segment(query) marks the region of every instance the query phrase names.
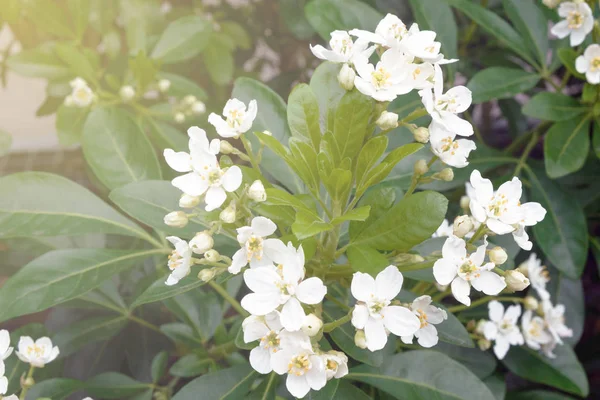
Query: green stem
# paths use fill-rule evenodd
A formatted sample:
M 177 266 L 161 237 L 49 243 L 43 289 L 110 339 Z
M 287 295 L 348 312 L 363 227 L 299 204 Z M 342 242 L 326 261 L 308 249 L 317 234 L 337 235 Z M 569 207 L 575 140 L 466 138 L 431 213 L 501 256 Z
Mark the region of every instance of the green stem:
M 423 262 L 406 266 L 401 267 L 397 268 L 402 272 L 416 271 L 425 269 L 429 269 L 433 267 L 435 261 L 430 261 L 428 262 Z
M 24 400 L 28 391 L 31 386 L 27 385 L 24 385 L 23 387 L 19 398 L 22 400 Z M 28 373 L 26 377 L 26 380 L 29 380 L 33 378 L 34 370 L 35 372 L 35 367 L 32 365 L 31 364 Z
M 260 168 L 256 160 L 252 151 L 250 143 L 246 137 L 242 135 L 240 138 L 247 155 L 248 155 L 250 162 L 252 166 L 256 171 L 260 172 Z
M 427 115 L 428 111 L 424 108 L 422 107 L 417 109 L 412 112 L 406 117 L 397 123 L 400 125 L 408 124 L 408 123 Z
M 482 298 L 472 302 L 470 306 L 462 305 L 447 308 L 449 312 L 455 313 L 463 310 L 481 305 L 489 302 L 494 300 L 502 302 L 519 302 L 523 303 L 524 299 L 519 297 L 507 297 L 490 296 Z
M 124 314 L 129 320 L 147 328 L 161 334 L 162 335 L 163 333 L 157 326 L 146 321 L 134 315 L 130 314 Z
M 214 357 L 224 357 L 238 349 L 237 348 L 236 344 L 235 346 L 235 341 L 231 341 L 226 343 L 216 346 L 212 348 L 208 351 L 209 356 Z
M 249 314 L 241 305 L 236 299 L 229 295 L 229 293 L 220 285 L 213 281 L 208 281 L 209 285 L 238 312 L 241 316 L 247 317 Z
M 435 302 L 439 302 L 449 295 L 450 295 L 451 291 L 450 288 L 445 289 L 447 290 L 442 291 L 442 292 L 432 296 L 432 301 Z
M 352 308 L 350 307 L 333 296 L 328 294 L 324 297 L 326 297 L 326 299 L 334 303 L 343 309 L 348 310 L 349 310 Z
M 350 321 L 351 319 L 351 313 L 348 313 L 347 315 L 335 321 L 328 323 L 323 326 L 323 331 L 327 333 L 332 331 L 338 327 Z
M 533 134 L 520 158 L 513 175 L 517 177 L 520 175 L 521 171 L 526 163 L 529 155 L 537 143 L 539 139 L 539 133 L 537 129 Z
M 482 223 L 479 227 L 478 229 L 473 236 L 468 242 L 470 244 L 471 244 L 478 240 L 483 236 L 484 236 L 487 230 L 486 227 L 486 225 Z

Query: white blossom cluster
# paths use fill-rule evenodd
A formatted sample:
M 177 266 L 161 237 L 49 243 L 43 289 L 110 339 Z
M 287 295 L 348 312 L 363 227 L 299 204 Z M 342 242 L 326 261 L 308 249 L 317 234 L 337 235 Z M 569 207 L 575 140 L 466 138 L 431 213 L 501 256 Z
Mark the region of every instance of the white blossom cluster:
M 440 66 L 457 61 L 453 59 L 447 60 L 440 51 L 441 44 L 435 40 L 437 34 L 432 31 L 421 31 L 417 23 L 408 28 L 396 15 L 388 14 L 379 23 L 374 32 L 359 30 L 331 32 L 330 51 L 319 45 L 311 47 L 313 54 L 320 59 L 343 64 L 338 78 L 344 89 L 351 90 L 354 86 L 362 93 L 380 102 L 391 102 L 398 96 L 418 89 L 424 105 L 432 120 L 428 130 L 408 125 L 418 141 L 425 143 L 430 140 L 432 152 L 448 165 L 459 168 L 467 166 L 469 153 L 476 148 L 474 141 L 463 139 L 456 139 L 457 136 L 471 136 L 474 132 L 472 125 L 458 116 L 470 107 L 472 100 L 471 91 L 463 86 L 457 86 L 443 93 L 443 74 Z M 377 123 L 383 129 L 392 129 L 398 126 L 398 115 L 390 112 L 383 112 Z M 376 49 L 381 56 L 377 64 L 371 64 L 369 59 Z
M 59 354 L 59 347 L 53 346 L 50 338 L 44 337 L 40 338 L 35 341 L 30 337 L 26 336 L 22 336 L 18 343 L 18 349 L 15 353 L 22 362 L 27 363 L 33 368 L 42 368 L 49 363 L 56 359 Z M 18 396 L 14 394 L 5 397 L 8 387 L 8 379 L 5 375 L 6 371 L 4 362 L 13 352 L 13 347 L 10 346 L 10 336 L 8 330 L 0 330 L 0 399 L 5 400 L 18 400 Z

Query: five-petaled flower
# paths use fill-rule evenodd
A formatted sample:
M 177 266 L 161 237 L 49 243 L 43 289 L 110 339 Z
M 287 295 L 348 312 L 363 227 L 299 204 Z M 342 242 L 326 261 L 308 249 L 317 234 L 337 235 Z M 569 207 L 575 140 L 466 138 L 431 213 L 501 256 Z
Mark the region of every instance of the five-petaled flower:
M 528 310 L 523 313 L 521 324 L 522 332 L 525 342 L 529 348 L 536 350 L 540 350 L 543 345 L 546 345 L 552 342 L 553 338 L 550 333 L 546 330 L 545 321 L 539 316 L 534 316 L 532 310 Z
M 223 114 L 224 118 L 214 113 L 209 114 L 208 122 L 213 125 L 220 136 L 226 138 L 236 138 L 249 130 L 252 126 L 252 124 L 257 114 L 257 104 L 256 100 L 251 100 L 246 109 L 246 105 L 240 100 L 234 98 L 229 100 L 228 100 L 223 110 Z
M 517 322 L 521 314 L 521 305 L 515 305 L 509 306 L 505 311 L 503 305 L 499 302 L 494 300 L 489 303 L 489 315 L 490 321 L 487 321 L 483 327 L 483 332 L 486 339 L 496 341 L 493 350 L 498 359 L 503 359 L 507 353 L 511 345 L 515 346 L 524 344 L 524 339 L 519 329 Z
M 570 35 L 570 45 L 573 47 L 580 45 L 584 41 L 586 36 L 592 31 L 594 24 L 594 19 L 592 11 L 589 5 L 582 1 L 575 2 L 565 2 L 561 3 L 558 9 L 558 15 L 564 19 L 552 27 L 551 33 L 562 39 Z
M 57 358 L 59 354 L 59 348 L 53 345 L 51 340 L 47 337 L 38 338 L 35 342 L 31 337 L 25 336 L 20 338 L 18 345 L 18 350 L 16 354 L 21 361 L 28 363 L 33 367 L 42 368 L 47 364 L 51 362 Z
M 175 248 L 169 256 L 168 259 L 168 268 L 172 271 L 165 283 L 166 285 L 171 286 L 176 284 L 190 273 L 192 261 L 192 250 L 188 243 L 184 240 L 174 236 L 170 236 L 165 238 L 175 246 Z
M 417 338 L 418 343 L 423 347 L 428 348 L 435 346 L 438 342 L 438 334 L 434 324 L 439 324 L 448 318 L 445 310 L 431 305 L 432 301 L 430 296 L 425 295 L 417 298 L 410 304 L 410 310 L 419 318 L 420 326 L 418 330 L 412 335 L 402 336 L 401 339 L 404 343 L 412 343 L 413 339 L 413 336 Z
M 465 139 L 455 139 L 457 134 L 446 129 L 442 124 L 432 121 L 429 127 L 431 148 L 433 153 L 440 158 L 441 161 L 448 165 L 459 168 L 465 167 L 469 164 L 467 159 L 471 151 L 475 150 L 476 148 L 475 142 Z
M 274 257 L 281 253 L 286 251 L 286 247 L 281 240 L 272 238 L 267 240 L 266 237 L 271 235 L 276 231 L 277 227 L 270 219 L 263 217 L 254 217 L 251 222 L 251 226 L 245 226 L 237 229 L 237 239 L 242 248 L 233 255 L 231 266 L 228 269 L 230 273 L 237 274 L 244 267 L 249 264 L 251 268 L 266 267 L 272 266 Z
M 346 31 L 335 30 L 331 34 L 331 38 L 329 42 L 331 50 L 329 50 L 320 45 L 310 46 L 311 51 L 317 58 L 337 63 L 353 63 L 355 58 L 359 55 L 368 58 L 374 50 L 374 48 L 368 48 L 368 41 L 359 39 L 355 43 Z
M 600 45 L 596 44 L 592 44 L 586 48 L 583 54 L 576 59 L 576 70 L 580 73 L 585 74 L 587 82 L 595 85 L 600 83 Z

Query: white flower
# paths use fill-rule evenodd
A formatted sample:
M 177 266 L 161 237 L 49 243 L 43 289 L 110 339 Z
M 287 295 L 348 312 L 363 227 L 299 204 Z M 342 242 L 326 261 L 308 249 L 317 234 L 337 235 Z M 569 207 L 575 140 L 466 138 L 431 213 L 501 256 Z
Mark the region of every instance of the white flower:
M 437 330 L 434 325 L 442 323 L 447 317 L 446 311 L 431 305 L 432 300 L 430 296 L 425 295 L 417 298 L 410 304 L 410 310 L 419 318 L 420 324 L 419 330 L 413 335 L 402 336 L 401 338 L 404 343 L 412 343 L 414 335 L 417 338 L 418 342 L 422 347 L 429 348 L 435 346 L 438 342 L 438 337 Z
M 442 124 L 432 121 L 429 127 L 431 148 L 433 153 L 441 159 L 441 161 L 448 165 L 459 168 L 465 167 L 469 164 L 468 159 L 470 152 L 476 149 L 475 142 L 467 139 L 461 139 L 455 140 L 457 134 L 448 130 Z
M 453 233 L 453 225 L 450 225 L 448 220 L 444 219 L 441 224 L 436 231 L 432 236 L 432 238 L 443 237 L 451 236 Z
M 194 253 L 199 254 L 203 254 L 212 249 L 214 245 L 214 239 L 209 231 L 198 232 L 189 242 L 189 246 Z
M 348 357 L 344 353 L 334 350 L 330 351 L 321 355 L 323 359 L 325 367 L 326 376 L 328 380 L 334 378 L 338 379 L 348 374 Z
M 407 81 L 408 73 L 406 57 L 400 52 L 393 49 L 385 51 L 376 66 L 370 64 L 368 58 L 364 57 L 357 57 L 354 64 L 358 74 L 355 79 L 355 87 L 362 93 L 373 98 L 378 101 L 392 101 L 399 95 L 408 93 L 414 88 Z
M 521 309 L 520 305 L 513 305 L 508 307 L 505 312 L 502 304 L 496 300 L 489 303 L 489 316 L 490 320 L 485 323 L 483 327 L 483 331 L 484 335 L 487 340 L 494 340 L 495 344 L 493 350 L 498 359 L 503 359 L 509 350 L 510 345 L 520 345 L 524 344 L 524 339 L 517 324 L 518 319 L 521 314 Z
M 266 315 L 282 306 L 281 313 L 281 323 L 287 331 L 297 331 L 301 329 L 306 315 L 302 304 L 314 305 L 321 303 L 328 289 L 319 278 L 315 277 L 304 279 L 304 255 L 301 247 L 297 251 L 290 243 L 284 254 L 278 256 L 281 262 L 277 269 L 270 267 L 261 267 L 245 270 L 244 275 L 245 283 L 252 292 L 244 297 L 241 302 L 242 307 L 254 315 Z
M 531 310 L 527 310 L 523 315 L 521 323 L 524 340 L 528 347 L 536 350 L 540 350 L 542 345 L 546 345 L 553 341 L 553 338 L 545 328 L 545 321 L 539 316 L 533 316 L 533 312 Z
M 472 100 L 472 95 L 470 90 L 463 86 L 456 86 L 443 93 L 443 75 L 440 65 L 435 65 L 434 85 L 433 89 L 422 89 L 419 94 L 426 109 L 434 121 L 440 124 L 447 130 L 453 133 L 463 136 L 471 136 L 474 132 L 472 125 L 467 121 L 462 119 L 456 115 L 465 111 L 470 107 Z
M 551 297 L 546 288 L 546 283 L 550 280 L 548 272 L 545 266 L 543 266 L 541 260 L 537 258 L 536 254 L 531 253 L 527 261 L 523 262 L 519 267 L 519 269 L 526 273 L 531 285 L 536 291 L 542 300 L 547 300 Z
M 589 83 L 594 85 L 600 83 L 600 45 L 596 44 L 591 44 L 593 45 L 588 46 L 582 55 L 577 58 L 575 66 L 578 72 L 586 75 L 586 78 Z
M 357 55 L 362 55 L 367 58 L 371 55 L 375 48 L 368 49 L 368 41 L 359 39 L 355 43 L 346 31 L 336 30 L 331 33 L 331 38 L 329 42 L 331 49 L 330 51 L 320 45 L 310 46 L 311 51 L 317 58 L 337 63 L 352 63 Z
M 160 79 L 158 82 L 158 87 L 160 92 L 164 92 L 163 93 L 168 91 L 171 85 L 171 84 L 170 80 L 166 79 Z
M 531 202 L 523 204 L 519 203 L 522 193 L 522 185 L 520 180 L 516 177 L 509 181 L 502 184 L 497 191 L 493 191 L 493 186 L 490 180 L 483 178 L 478 170 L 474 170 L 471 175 L 470 180 L 471 187 L 467 186 L 470 199 L 469 207 L 474 218 L 481 223 L 485 223 L 490 230 L 499 235 L 510 233 L 518 230 L 520 226 L 531 226 L 542 220 L 546 212 L 540 204 Z
M 544 320 L 549 331 L 555 341 L 560 344 L 563 343 L 561 338 L 566 337 L 573 337 L 573 331 L 565 325 L 565 320 L 564 316 L 565 310 L 565 306 L 561 304 L 554 306 L 550 300 L 543 300 L 542 305 L 544 313 Z
M 27 336 L 24 336 L 20 338 L 18 345 L 18 350 L 16 354 L 21 361 L 28 363 L 32 366 L 38 368 L 42 368 L 49 363 L 56 359 L 59 354 L 59 348 L 55 346 L 53 347 L 51 340 L 47 337 L 43 337 L 38 339 L 34 342 L 32 338 Z
M 286 246 L 278 239 L 264 239 L 276 232 L 277 226 L 269 219 L 261 216 L 253 218 L 251 222 L 251 226 L 242 227 L 237 229 L 238 234 L 237 239 L 242 248 L 232 256 L 232 264 L 228 269 L 230 273 L 236 274 L 249 263 L 252 268 L 273 266 L 273 260 L 277 252 L 286 251 Z
M 546 210 L 538 203 L 534 202 L 529 202 L 519 206 L 522 219 L 515 226 L 516 229 L 512 232 L 513 238 L 518 245 L 523 249 L 528 251 L 532 249 L 533 245 L 531 241 L 529 241 L 529 237 L 525 229 L 528 226 L 532 226 L 543 220 L 546 214 Z
M 125 101 L 129 101 L 133 99 L 134 98 L 136 94 L 135 90 L 132 86 L 128 85 L 127 85 L 120 88 L 119 93 L 120 97 Z
M 470 305 L 471 301 L 469 297 L 471 286 L 477 290 L 489 295 L 496 295 L 506 287 L 504 279 L 497 274 L 491 271 L 494 267 L 494 264 L 490 262 L 483 265 L 487 244 L 487 242 L 477 248 L 476 252 L 467 257 L 466 245 L 465 241 L 455 236 L 450 236 L 443 245 L 442 252 L 443 257 L 435 262 L 433 269 L 434 276 L 437 282 L 442 285 L 446 285 L 451 283 L 451 289 L 454 297 L 460 302 L 468 306 Z
M 261 180 L 255 180 L 248 189 L 248 197 L 253 200 L 257 202 L 262 202 L 266 200 L 267 199 L 267 195 L 263 184 Z
M 13 395 L 3 397 L 2 400 L 19 400 L 19 397 L 18 396 L 13 394 Z M 92 400 L 91 398 L 90 400 Z
M 182 195 L 179 201 L 179 206 L 182 208 L 193 208 L 197 206 L 200 202 L 200 198 L 197 196 L 190 196 L 186 194 L 182 194 Z
M 564 19 L 552 27 L 551 32 L 553 34 L 561 39 L 570 35 L 570 45 L 573 47 L 580 45 L 584 41 L 586 36 L 592 31 L 594 24 L 594 19 L 592 11 L 589 5 L 582 1 L 580 2 L 565 2 L 561 3 L 558 9 L 558 15 Z
M 354 87 L 354 83 L 356 76 L 356 72 L 352 67 L 347 64 L 343 64 L 343 65 L 339 72 L 337 76 L 338 82 L 342 88 L 350 92 Z
M 368 31 L 356 29 L 351 30 L 350 34 L 364 40 L 387 47 L 399 47 L 401 41 L 408 33 L 407 27 L 399 17 L 389 13 L 378 23 L 374 33 Z
M 554 340 L 552 340 L 552 341 L 546 344 L 542 344 L 541 346 L 541 350 L 543 354 L 549 358 L 556 358 L 556 356 L 553 352 L 556 347 L 558 343 Z
M 351 285 L 351 291 L 354 298 L 358 301 L 353 310 L 351 322 L 354 327 L 365 332 L 367 348 L 371 351 L 381 350 L 387 342 L 388 331 L 399 337 L 414 335 L 421 326 L 419 318 L 411 311 L 404 307 L 390 305 L 392 300 L 397 296 L 401 289 L 403 282 L 403 277 L 395 265 L 390 265 L 378 274 L 374 280 L 369 274 L 358 272 L 354 273 Z
M 189 219 L 186 213 L 182 211 L 173 211 L 164 216 L 164 222 L 165 224 L 171 227 L 177 227 L 181 228 L 187 226 Z
M 171 286 L 176 284 L 190 273 L 191 265 L 192 250 L 186 241 L 174 236 L 170 236 L 165 238 L 174 245 L 175 249 L 168 258 L 168 268 L 172 271 L 165 283 L 166 285 Z
M 413 57 L 418 58 L 428 63 L 437 64 L 447 64 L 456 62 L 458 59 L 445 59 L 443 54 L 440 53 L 441 44 L 435 40 L 436 36 L 436 32 L 427 30 L 423 31 L 420 30 L 418 24 L 414 23 L 411 27 L 406 35 L 399 44 L 400 49 Z
M 10 336 L 8 331 L 6 330 L 0 330 L 0 362 L 6 359 L 12 354 L 13 350 L 13 349 L 10 345 Z M 1 372 L 0 376 L 2 376 Z
M 465 237 L 473 233 L 474 225 L 472 217 L 467 215 L 463 215 L 455 218 L 453 225 L 452 234 L 460 238 Z
M 326 385 L 327 379 L 325 365 L 323 358 L 315 353 L 310 349 L 301 346 L 297 347 L 286 347 L 271 356 L 273 370 L 280 375 L 287 374 L 286 385 L 289 392 L 294 396 L 298 398 L 303 398 L 311 389 L 315 390 L 319 390 Z
M 69 82 L 72 90 L 72 91 L 66 102 L 82 108 L 88 107 L 93 101 L 95 97 L 93 92 L 88 85 L 86 81 L 79 77 L 78 77 Z
M 323 321 L 318 317 L 312 313 L 307 315 L 304 321 L 301 329 L 307 336 L 311 337 L 316 336 L 320 332 L 323 325 Z
M 233 137 L 237 137 L 251 129 L 254 120 L 257 114 L 257 104 L 256 100 L 250 100 L 247 110 L 244 103 L 237 99 L 233 98 L 233 99 L 228 100 L 223 110 L 223 115 L 226 119 L 214 113 L 209 114 L 208 122 L 214 126 L 220 136 L 227 138 Z

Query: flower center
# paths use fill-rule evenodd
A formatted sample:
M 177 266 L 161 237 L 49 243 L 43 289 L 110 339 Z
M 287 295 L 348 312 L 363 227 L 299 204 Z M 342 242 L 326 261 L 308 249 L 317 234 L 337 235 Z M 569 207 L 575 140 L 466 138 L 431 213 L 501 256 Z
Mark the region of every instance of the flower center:
M 451 136 L 449 136 L 441 140 L 442 146 L 441 144 L 441 148 L 442 152 L 449 152 L 452 154 L 450 155 L 455 155 L 456 151 L 459 147 L 459 146 L 458 142 L 454 141 L 453 141 Z
M 427 315 L 423 310 L 419 309 L 417 310 L 416 311 L 418 319 L 419 317 L 420 324 L 420 328 L 423 328 L 427 326 L 428 324 L 427 319 Z
M 45 346 L 39 346 L 35 344 L 32 345 L 27 347 L 27 353 L 30 357 L 33 356 L 38 358 L 43 356 L 45 348 Z
M 505 195 L 501 195 L 493 198 L 492 202 L 488 205 L 488 209 L 490 213 L 497 217 L 501 216 L 503 212 L 507 212 L 508 208 L 507 207 L 508 200 Z
M 218 168 L 212 168 L 214 169 L 210 170 L 206 176 L 209 184 L 212 185 L 220 185 L 221 181 L 221 178 L 224 174 L 222 170 Z
M 326 363 L 326 368 L 329 370 L 336 371 L 338 368 L 339 364 L 335 361 L 332 359 L 328 359 Z
M 465 280 L 468 281 L 472 280 L 473 278 L 477 278 L 481 275 L 479 273 L 479 269 L 476 265 L 475 266 L 471 260 L 467 260 L 459 267 L 458 271 L 458 275 Z
M 390 82 L 391 75 L 389 71 L 379 65 L 376 70 L 372 74 L 372 84 L 376 89 L 380 89 L 385 88 L 390 86 Z
M 289 283 L 282 281 L 276 283 L 276 285 L 279 289 L 282 295 L 287 296 L 293 296 L 295 293 L 295 289 L 293 285 Z
M 596 71 L 600 69 L 600 56 L 593 58 L 590 64 L 591 70 L 592 71 Z
M 183 259 L 181 255 L 175 250 L 168 256 L 168 266 L 171 270 L 175 270 L 178 267 L 183 263 Z
M 376 317 L 382 318 L 381 311 L 390 304 L 390 301 L 388 300 L 383 299 L 379 299 L 372 297 L 372 300 L 367 303 L 367 306 L 369 310 L 371 316 Z
M 413 80 L 415 80 L 416 81 L 422 72 L 422 70 L 418 67 L 412 72 Z
M 246 113 L 242 110 L 231 110 L 230 112 L 229 110 L 229 114 L 227 117 L 227 124 L 228 124 L 230 128 L 235 129 L 239 128 L 243 122 L 244 117 Z
M 87 89 L 88 88 L 82 87 L 75 89 L 73 95 L 77 100 L 84 101 L 88 100 L 89 96 L 89 93 Z
M 272 330 L 271 330 L 262 338 L 261 339 L 260 343 L 261 347 L 267 350 L 271 350 L 274 354 L 275 353 L 279 350 L 280 340 L 278 333 Z
M 332 39 L 330 43 L 332 50 L 336 52 L 337 53 L 344 55 L 350 55 L 351 52 L 353 47 L 353 43 L 351 39 L 348 37 L 346 37 L 342 39 L 335 38 L 337 39 Z
M 407 31 L 405 25 L 403 24 L 393 23 L 388 29 L 388 34 L 392 36 L 397 40 L 401 40 Z
M 454 113 L 456 113 L 457 105 L 458 107 L 458 102 L 455 96 L 450 96 L 446 94 L 446 95 L 441 96 L 441 98 L 437 100 L 437 109 L 441 111 L 448 111 Z
M 260 261 L 263 255 L 263 238 L 259 236 L 252 235 L 248 240 L 245 245 L 247 253 L 247 258 L 249 262 L 253 257 Z
M 538 337 L 541 335 L 542 329 L 542 328 L 539 323 L 533 322 L 532 322 L 529 327 L 528 332 L 531 337 Z
M 288 373 L 298 376 L 302 376 L 310 369 L 311 365 L 308 355 L 304 354 L 294 356 L 288 365 Z
M 566 19 L 568 23 L 568 27 L 571 29 L 576 29 L 582 26 L 585 18 L 584 17 L 579 11 L 570 11 Z

